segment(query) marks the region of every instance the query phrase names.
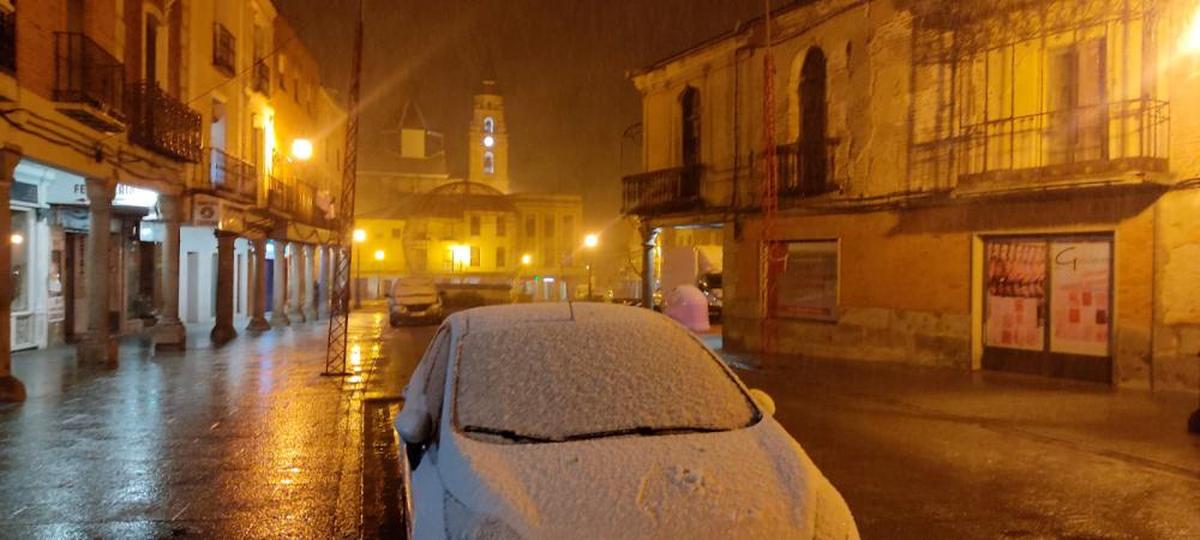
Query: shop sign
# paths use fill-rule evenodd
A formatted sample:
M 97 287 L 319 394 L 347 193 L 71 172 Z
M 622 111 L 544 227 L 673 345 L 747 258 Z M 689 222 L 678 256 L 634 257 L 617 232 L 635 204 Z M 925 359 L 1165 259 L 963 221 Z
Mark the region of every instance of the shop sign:
M 195 226 L 206 226 L 217 227 L 221 221 L 221 212 L 220 201 L 216 199 L 194 197 L 192 221 Z
M 86 181 L 79 177 L 75 177 L 79 179 L 61 178 L 47 184 L 46 189 L 46 203 L 51 204 L 88 205 Z M 114 206 L 126 206 L 146 208 L 154 208 L 157 204 L 158 194 L 154 191 L 119 183 L 118 182 L 113 202 Z

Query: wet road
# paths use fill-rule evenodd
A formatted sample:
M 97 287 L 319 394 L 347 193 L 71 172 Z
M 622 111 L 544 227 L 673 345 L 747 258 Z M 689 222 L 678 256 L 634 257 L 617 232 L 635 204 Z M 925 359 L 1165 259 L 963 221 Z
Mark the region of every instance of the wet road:
M 358 378 L 321 377 L 326 340 L 326 321 L 298 325 L 257 336 L 243 335 L 223 349 L 211 349 L 198 328 L 188 352 L 152 357 L 145 346 L 134 342 L 122 348 L 122 366 L 114 372 L 75 365 L 71 349 L 18 354 L 14 360 L 14 371 L 27 383 L 31 396 L 25 404 L 0 406 L 0 538 L 158 538 L 171 536 L 241 538 L 358 538 L 361 515 L 361 407 L 364 397 L 386 394 L 402 387 L 428 337 L 419 330 L 398 336 L 388 335 L 381 313 L 355 313 L 351 323 L 351 338 L 358 347 Z

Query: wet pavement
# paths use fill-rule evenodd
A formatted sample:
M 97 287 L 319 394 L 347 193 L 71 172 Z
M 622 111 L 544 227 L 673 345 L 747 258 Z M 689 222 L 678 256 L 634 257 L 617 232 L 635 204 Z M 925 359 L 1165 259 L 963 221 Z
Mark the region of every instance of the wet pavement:
M 172 536 L 242 538 L 358 538 L 361 525 L 363 399 L 398 391 L 424 345 L 404 336 L 385 354 L 385 320 L 378 310 L 353 315 L 350 338 L 357 346 L 357 377 L 322 377 L 327 325 L 324 320 L 257 335 L 245 333 L 225 347 L 213 349 L 205 337 L 206 328 L 194 328 L 187 352 L 152 355 L 147 343 L 134 340 L 123 344 L 120 368 L 113 371 L 77 365 L 70 348 L 16 354 L 13 371 L 26 383 L 30 397 L 25 404 L 0 406 L 0 538 L 159 538 Z
M 245 334 L 224 348 L 212 350 L 198 327 L 186 353 L 150 355 L 148 346 L 135 340 L 125 344 L 118 371 L 76 366 L 70 349 L 16 355 L 13 366 L 31 393 L 25 405 L 0 406 L 0 537 L 35 538 L 287 537 L 292 538 L 390 537 L 402 524 L 389 419 L 399 405 L 396 399 L 436 328 L 388 329 L 381 308 L 375 307 L 352 317 L 350 366 L 356 377 L 321 377 L 327 327 L 323 320 L 257 336 Z M 725 355 L 749 385 L 767 390 L 776 400 L 779 419 L 847 498 L 865 538 L 1200 538 L 1200 439 L 1182 431 L 1195 396 L 1152 394 L 1034 378 L 877 364 L 773 358 L 765 370 L 754 356 Z M 719 347 L 716 334 L 704 338 Z
M 1166 395 L 1028 377 L 864 363 L 790 359 L 773 359 L 766 370 L 738 370 L 746 384 L 766 390 L 777 403 L 776 417 L 801 444 L 848 501 L 864 538 L 1200 538 L 1200 438 L 1185 433 L 1186 417 L 1195 407 L 1195 395 Z M 737 356 L 737 365 L 758 363 L 755 357 Z

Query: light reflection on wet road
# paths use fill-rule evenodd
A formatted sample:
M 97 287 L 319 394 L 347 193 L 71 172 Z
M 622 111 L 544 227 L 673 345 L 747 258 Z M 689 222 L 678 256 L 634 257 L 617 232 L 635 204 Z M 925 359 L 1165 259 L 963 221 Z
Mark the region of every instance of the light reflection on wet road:
M 187 353 L 152 356 L 136 343 L 122 348 L 122 366 L 114 372 L 76 365 L 71 349 L 18 354 L 13 368 L 29 387 L 30 398 L 25 404 L 0 407 L 0 536 L 26 538 L 129 538 L 175 536 L 220 537 L 357 537 L 360 511 L 362 397 L 399 391 L 433 330 L 391 336 L 382 313 L 368 312 L 353 315 L 350 336 L 358 351 L 356 377 L 322 377 L 327 322 L 301 324 L 256 336 L 244 335 L 222 349 L 209 349 L 198 331 Z M 395 348 L 384 347 L 384 339 L 396 340 Z

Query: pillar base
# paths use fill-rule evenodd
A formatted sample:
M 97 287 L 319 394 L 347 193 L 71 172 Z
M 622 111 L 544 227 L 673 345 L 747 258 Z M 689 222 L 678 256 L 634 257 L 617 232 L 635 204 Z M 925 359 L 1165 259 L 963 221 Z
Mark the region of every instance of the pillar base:
M 318 314 L 315 310 L 310 307 L 306 307 L 303 311 L 304 316 L 307 321 L 315 321 L 319 318 Z
M 118 343 L 115 337 L 109 336 L 104 337 L 88 336 L 77 344 L 76 357 L 82 363 L 96 365 L 100 365 L 111 368 L 118 368 Z
M 302 310 L 295 310 L 288 314 L 289 319 L 297 323 L 303 323 L 308 320 L 305 314 Z
M 15 403 L 25 401 L 27 396 L 24 384 L 17 378 L 10 375 L 8 376 L 0 377 L 0 403 Z
M 236 338 L 238 334 L 235 328 L 230 324 L 228 325 L 219 325 L 215 326 L 210 333 L 210 340 L 216 345 L 222 345 Z
M 156 351 L 178 351 L 186 349 L 186 328 L 179 319 L 171 321 L 161 321 L 155 330 L 154 343 Z
M 260 317 L 256 317 L 251 319 L 247 326 L 247 330 L 253 332 L 261 332 L 271 330 L 271 324 L 264 318 Z
M 290 326 L 291 322 L 287 314 L 283 313 L 282 310 L 277 310 L 272 312 L 272 317 L 271 315 L 270 322 L 271 326 Z

